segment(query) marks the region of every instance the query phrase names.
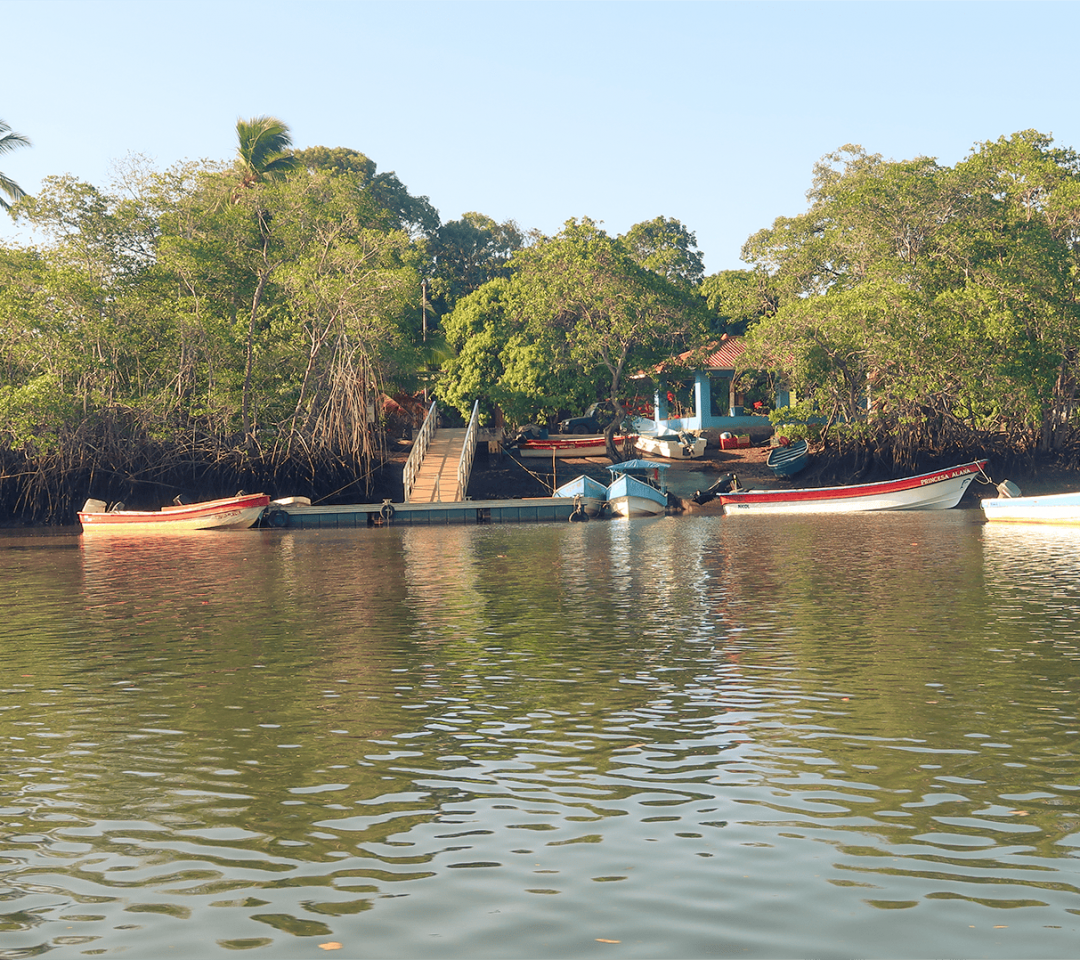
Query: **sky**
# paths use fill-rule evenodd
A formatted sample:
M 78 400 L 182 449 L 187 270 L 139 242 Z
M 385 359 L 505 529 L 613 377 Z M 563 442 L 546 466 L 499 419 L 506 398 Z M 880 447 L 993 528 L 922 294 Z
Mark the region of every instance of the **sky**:
M 659 216 L 677 219 L 695 235 L 708 273 L 745 267 L 739 256 L 744 241 L 779 217 L 804 213 L 815 161 L 849 143 L 895 161 L 926 155 L 953 166 L 981 143 L 1031 128 L 1053 137 L 1057 146 L 1080 148 L 1074 57 L 1080 5 L 1073 2 L 401 2 L 97 0 L 1 0 L 6 44 L 0 76 L 0 117 L 34 145 L 0 156 L 0 169 L 32 194 L 47 176 L 68 174 L 107 191 L 119 164 L 134 153 L 163 169 L 186 160 L 230 161 L 235 152 L 237 119 L 269 114 L 289 124 L 295 147 L 340 146 L 359 150 L 433 204 L 445 223 L 471 210 L 553 236 L 569 218 L 590 217 L 614 235 Z M 0 215 L 0 240 L 27 244 L 33 237 Z

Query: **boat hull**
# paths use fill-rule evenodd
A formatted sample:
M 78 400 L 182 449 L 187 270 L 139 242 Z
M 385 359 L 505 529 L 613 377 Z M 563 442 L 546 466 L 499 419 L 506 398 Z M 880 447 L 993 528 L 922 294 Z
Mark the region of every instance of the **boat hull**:
M 608 488 L 607 500 L 613 515 L 629 518 L 661 515 L 665 513 L 668 499 L 665 494 L 649 484 L 630 476 L 620 474 Z
M 600 516 L 603 511 L 607 501 L 607 487 L 598 481 L 590 477 L 583 475 L 562 485 L 554 491 L 553 498 L 573 498 L 576 504 L 590 517 Z
M 518 448 L 519 456 L 526 458 L 560 458 L 606 456 L 606 443 L 603 436 L 598 437 L 581 437 L 522 441 Z M 613 437 L 616 447 L 622 447 L 626 438 L 622 435 Z
M 699 457 L 703 454 L 706 447 L 706 438 L 698 437 L 692 438 L 691 442 L 685 442 L 677 437 L 662 437 L 638 436 L 635 445 L 637 450 L 654 455 L 676 460 L 691 459 Z
M 988 461 L 981 460 L 946 469 L 903 479 L 851 486 L 723 493 L 719 497 L 726 515 L 750 514 L 840 513 L 894 510 L 940 510 L 952 508 L 957 504 L 972 481 L 982 470 Z
M 779 446 L 772 449 L 767 460 L 767 465 L 778 478 L 786 478 L 796 474 L 806 467 L 809 460 L 809 453 L 807 441 L 803 440 L 787 446 Z
M 1030 497 L 1005 497 L 983 500 L 980 506 L 987 521 L 1029 524 L 1080 525 L 1080 492 Z
M 82 510 L 78 515 L 84 535 L 115 535 L 181 533 L 218 529 L 245 529 L 251 527 L 259 518 L 269 503 L 269 495 L 255 494 L 193 504 L 165 507 L 158 511 L 134 511 L 124 510 L 109 512 L 102 510 Z

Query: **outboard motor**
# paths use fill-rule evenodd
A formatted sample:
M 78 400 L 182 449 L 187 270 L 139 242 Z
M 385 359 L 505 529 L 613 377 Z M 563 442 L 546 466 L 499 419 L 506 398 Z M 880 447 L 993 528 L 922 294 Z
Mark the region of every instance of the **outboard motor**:
M 513 446 L 519 445 L 528 440 L 544 439 L 548 432 L 538 425 L 530 423 L 522 425 L 510 443 Z
M 737 475 L 733 473 L 729 473 L 718 480 L 705 491 L 696 491 L 692 499 L 696 504 L 703 505 L 712 501 L 720 494 L 737 491 L 741 488 Z
M 1006 498 L 1016 498 L 1022 495 L 1020 489 L 1016 484 L 1009 480 L 1006 480 L 996 486 L 1001 497 Z

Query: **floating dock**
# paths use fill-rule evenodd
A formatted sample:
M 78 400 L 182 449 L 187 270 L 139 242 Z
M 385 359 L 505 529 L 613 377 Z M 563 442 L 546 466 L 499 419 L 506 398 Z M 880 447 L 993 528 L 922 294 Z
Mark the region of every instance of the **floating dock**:
M 475 525 L 530 522 L 575 521 L 588 519 L 578 498 L 542 498 L 424 503 L 394 503 L 316 506 L 300 496 L 271 502 L 259 525 L 265 527 L 300 529 L 332 529 L 370 527 L 393 525 Z

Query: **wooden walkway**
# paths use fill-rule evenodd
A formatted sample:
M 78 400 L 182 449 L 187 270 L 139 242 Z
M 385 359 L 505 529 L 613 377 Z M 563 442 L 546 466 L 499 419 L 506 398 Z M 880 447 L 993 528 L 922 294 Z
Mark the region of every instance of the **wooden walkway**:
M 414 503 L 425 503 L 448 502 L 464 499 L 465 491 L 457 496 L 457 472 L 467 431 L 465 428 L 455 429 L 436 429 L 430 442 L 407 502 Z

